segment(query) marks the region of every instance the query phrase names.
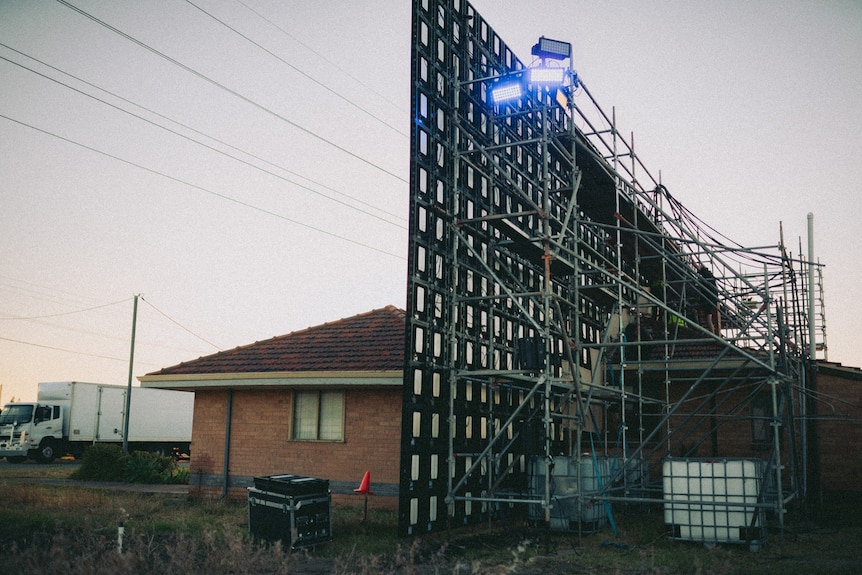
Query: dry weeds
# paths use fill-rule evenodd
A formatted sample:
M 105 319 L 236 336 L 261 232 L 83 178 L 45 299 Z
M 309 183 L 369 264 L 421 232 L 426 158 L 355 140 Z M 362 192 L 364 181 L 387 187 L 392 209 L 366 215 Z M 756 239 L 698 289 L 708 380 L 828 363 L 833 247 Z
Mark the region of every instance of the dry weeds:
M 576 534 L 550 533 L 524 525 L 490 526 L 407 540 L 395 538 L 396 516 L 391 512 L 373 510 L 365 522 L 357 509 L 335 509 L 334 541 L 316 549 L 285 554 L 279 545 L 261 545 L 249 538 L 246 503 L 190 499 L 183 497 L 44 484 L 0 479 L 0 552 L 3 559 L 2 573 L 92 575 L 134 573 L 201 575 L 325 574 L 348 575 L 413 574 L 417 575 L 507 573 L 531 574 L 566 573 L 674 574 L 679 573 L 773 573 L 782 575 L 862 572 L 862 521 L 851 512 L 860 500 L 839 500 L 815 521 L 789 518 L 784 536 L 772 529 L 767 547 L 756 554 L 741 546 L 706 546 L 667 540 L 660 513 L 618 516 L 620 530 L 617 538 L 608 530 L 578 539 Z M 120 524 L 124 531 L 122 542 L 117 538 Z

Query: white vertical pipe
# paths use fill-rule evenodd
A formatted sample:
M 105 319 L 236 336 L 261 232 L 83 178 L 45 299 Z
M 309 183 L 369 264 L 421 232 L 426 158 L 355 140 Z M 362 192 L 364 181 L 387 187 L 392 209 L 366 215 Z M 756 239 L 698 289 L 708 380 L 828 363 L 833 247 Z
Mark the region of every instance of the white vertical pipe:
M 812 361 L 816 360 L 815 325 L 815 300 L 814 239 L 814 215 L 810 211 L 807 216 L 808 224 L 808 284 L 809 288 L 808 301 L 809 329 L 809 356 Z
M 772 307 L 771 294 L 769 288 L 769 279 L 768 266 L 765 262 L 763 266 L 764 280 L 764 297 L 766 316 L 766 322 L 769 360 L 770 369 L 775 370 L 774 347 L 774 334 L 772 320 Z

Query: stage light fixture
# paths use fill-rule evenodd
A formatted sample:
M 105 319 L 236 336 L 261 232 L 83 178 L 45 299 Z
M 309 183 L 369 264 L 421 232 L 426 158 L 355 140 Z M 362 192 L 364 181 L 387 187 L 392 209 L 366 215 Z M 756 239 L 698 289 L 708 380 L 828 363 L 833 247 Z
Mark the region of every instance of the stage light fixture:
M 571 54 L 571 43 L 564 42 L 543 37 L 540 37 L 539 42 L 532 47 L 532 55 L 544 59 L 548 59 L 561 60 L 570 58 Z
M 505 79 L 497 82 L 490 87 L 491 100 L 495 103 L 500 103 L 512 101 L 521 98 L 524 94 L 524 87 L 519 77 L 518 79 Z
M 529 80 L 530 84 L 536 87 L 555 87 L 562 84 L 566 70 L 565 68 L 556 68 L 538 67 L 529 69 Z

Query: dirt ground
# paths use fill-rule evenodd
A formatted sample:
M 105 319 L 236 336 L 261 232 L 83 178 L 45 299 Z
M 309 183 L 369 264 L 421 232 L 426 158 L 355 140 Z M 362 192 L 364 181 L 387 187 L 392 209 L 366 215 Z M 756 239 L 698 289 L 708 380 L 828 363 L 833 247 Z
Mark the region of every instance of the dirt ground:
M 700 543 L 668 540 L 661 514 L 620 517 L 616 536 L 609 527 L 593 534 L 557 533 L 521 526 L 466 529 L 434 537 L 404 542 L 404 547 L 392 556 L 378 557 L 357 553 L 336 558 L 318 557 L 312 552 L 301 552 L 295 555 L 289 573 L 298 575 L 411 573 L 417 575 L 511 573 L 542 575 L 561 573 L 624 574 L 655 574 L 668 575 L 697 573 L 802 575 L 862 573 L 862 516 L 848 514 L 836 521 L 834 516 L 825 516 L 816 521 L 794 521 L 782 531 L 772 526 L 764 545 L 754 552 L 746 544 L 707 545 Z M 846 500 L 846 505 L 853 507 L 862 500 L 856 497 Z
M 304 550 L 292 553 L 279 570 L 262 573 L 284 572 L 294 575 L 410 574 L 421 575 L 507 573 L 534 575 L 554 573 L 610 573 L 625 574 L 646 573 L 667 575 L 687 573 L 748 573 L 789 575 L 819 573 L 862 573 L 862 493 L 835 493 L 826 495 L 823 505 L 814 512 L 793 512 L 788 514 L 782 531 L 771 518 L 768 537 L 762 549 L 754 553 L 744 545 L 708 545 L 670 540 L 660 512 L 621 514 L 617 517 L 618 532 L 614 533 L 608 526 L 596 533 L 586 534 L 552 532 L 527 525 L 486 525 L 397 542 L 397 549 L 378 554 L 368 553 L 361 549 L 335 553 Z M 26 465 L 16 466 L 1 462 L 0 479 L 38 483 L 81 484 L 64 478 L 74 462 L 57 463 L 55 477 L 51 477 L 53 466 Z M 87 486 L 103 489 L 142 491 L 174 498 L 187 493 L 187 486 L 154 486 L 95 482 Z

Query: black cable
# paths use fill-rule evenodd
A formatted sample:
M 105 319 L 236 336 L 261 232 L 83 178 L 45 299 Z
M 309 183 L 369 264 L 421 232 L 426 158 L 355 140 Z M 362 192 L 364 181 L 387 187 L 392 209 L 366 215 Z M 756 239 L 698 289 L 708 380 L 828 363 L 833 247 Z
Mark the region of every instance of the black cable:
M 184 64 L 137 39 L 64 0 L 55 0 L 59 3 L 128 40 L 174 65 L 214 86 L 230 94 L 318 140 L 402 182 L 407 183 L 409 182 L 399 175 L 317 134 L 311 130 L 279 114 Z
M 224 349 L 199 335 L 172 318 L 151 303 L 142 296 L 139 298 L 146 303 L 162 316 L 196 338 L 220 351 Z
M 368 244 L 331 232 L 254 205 L 224 194 L 219 193 L 131 161 L 37 127 L 0 113 L 0 117 L 20 125 L 99 154 L 145 171 L 237 204 L 278 218 L 302 227 L 342 240 L 349 242 L 398 259 L 406 259 L 405 256 L 392 253 Z
M 25 345 L 46 349 L 97 358 L 118 361 L 123 361 L 127 362 L 129 358 L 119 358 L 108 356 L 75 351 L 68 349 L 51 346 L 3 337 L 0 337 L 0 340 Z
M 153 121 L 72 86 L 0 55 L 0 59 L 20 67 L 39 76 L 140 120 L 220 154 L 334 202 L 355 210 L 391 225 L 402 228 L 402 225 L 360 208 L 322 193 L 310 187 L 270 171 L 174 130 Z M 277 168 L 322 186 L 326 187 L 310 179 L 290 171 L 217 139 L 110 92 L 10 47 L 0 42 L 1 46 L 97 89 L 107 93 L 121 100 L 206 137 Z M 397 215 L 378 208 L 373 205 L 331 188 L 327 188 L 338 194 L 348 197 L 357 202 L 397 218 Z
M 100 305 L 84 309 L 76 310 L 54 314 L 40 316 L 20 317 L 0 317 L 0 321 L 5 320 L 36 320 L 53 318 L 91 311 L 127 302 L 128 298 L 123 300 Z
M 277 24 L 241 0 L 235 0 L 241 5 L 261 19 L 277 29 L 286 36 L 336 69 L 342 74 L 350 79 L 356 84 L 361 86 L 382 100 L 384 100 L 400 112 L 408 115 L 409 111 L 388 98 L 387 96 L 379 92 L 359 78 L 329 59 L 327 57 L 299 39 Z
M 190 5 L 220 24 L 252 44 L 278 60 L 299 74 L 331 93 L 344 102 L 372 118 L 403 137 L 407 137 L 406 133 L 385 121 L 341 94 L 295 66 L 231 26 L 211 13 L 205 10 L 190 0 L 184 0 Z

